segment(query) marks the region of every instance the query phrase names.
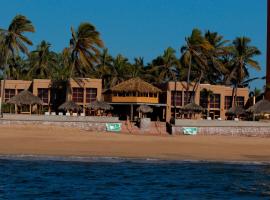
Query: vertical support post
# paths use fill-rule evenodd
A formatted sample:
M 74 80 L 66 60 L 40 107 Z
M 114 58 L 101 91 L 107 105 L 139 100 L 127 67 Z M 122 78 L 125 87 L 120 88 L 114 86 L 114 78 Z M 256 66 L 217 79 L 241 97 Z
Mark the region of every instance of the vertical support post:
M 133 121 L 133 104 L 131 104 L 131 109 L 130 120 Z
M 270 100 L 270 12 L 269 14 L 270 10 L 270 0 L 267 0 L 267 52 L 266 61 L 267 65 L 266 72 L 266 84 L 265 99 Z

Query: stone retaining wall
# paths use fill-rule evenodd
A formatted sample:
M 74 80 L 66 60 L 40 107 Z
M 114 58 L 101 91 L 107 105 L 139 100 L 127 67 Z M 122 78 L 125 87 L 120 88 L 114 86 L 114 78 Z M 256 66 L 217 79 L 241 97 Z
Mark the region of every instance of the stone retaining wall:
M 1 121 L 0 119 L 0 125 L 41 125 L 56 126 L 65 127 L 80 128 L 78 129 L 93 131 L 102 132 L 106 131 L 106 122 L 96 122 L 70 121 L 44 121 L 38 120 L 34 121 L 26 120 L 6 120 L 2 119 Z M 122 122 L 117 121 L 119 122 L 116 123 L 121 123 L 123 126 Z
M 218 135 L 237 136 L 262 137 L 270 137 L 270 126 L 257 126 L 259 127 L 252 126 L 248 127 L 248 126 L 243 127 L 239 126 L 233 126 L 229 127 L 227 126 L 223 127 L 219 126 L 221 127 L 196 127 L 198 128 L 198 132 L 197 135 Z M 183 128 L 183 126 L 169 126 L 168 128 L 169 130 L 168 131 L 172 134 L 182 134 L 184 133 Z

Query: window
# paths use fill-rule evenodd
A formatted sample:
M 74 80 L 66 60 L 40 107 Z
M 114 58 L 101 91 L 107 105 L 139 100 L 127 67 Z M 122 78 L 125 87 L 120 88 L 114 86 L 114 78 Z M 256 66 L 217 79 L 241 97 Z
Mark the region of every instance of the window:
M 44 103 L 48 103 L 49 101 L 48 97 L 49 89 L 47 88 L 38 88 L 38 96 Z
M 236 105 L 240 107 L 244 107 L 244 97 L 242 96 L 237 96 L 236 101 Z
M 231 108 L 232 104 L 232 97 L 230 96 L 225 96 L 224 109 L 227 110 Z
M 84 92 L 83 90 L 85 89 L 81 88 L 72 88 L 72 98 L 74 102 L 79 103 L 83 103 Z
M 174 105 L 178 106 L 182 106 L 182 91 L 172 91 L 171 96 L 171 105 L 174 106 Z
M 19 89 L 17 90 L 17 94 L 18 94 L 23 91 L 25 90 L 23 89 Z
M 207 95 L 206 95 L 202 92 L 200 92 L 200 106 L 202 106 L 204 108 L 208 108 L 208 99 Z
M 220 109 L 220 94 L 212 94 L 210 97 L 210 108 L 219 109 Z
M 15 89 L 5 89 L 5 101 L 7 101 L 14 96 L 15 96 Z
M 96 101 L 97 97 L 97 88 L 87 88 L 86 91 L 86 103 L 88 103 Z
M 186 92 L 188 91 L 185 91 L 184 94 L 184 105 L 186 105 L 190 103 L 191 103 L 191 101 L 194 96 L 193 94 L 195 93 L 191 91 Z
M 224 107 L 226 111 L 227 110 L 232 107 L 232 96 L 225 96 L 225 103 Z M 236 106 L 244 107 L 244 97 L 242 96 L 238 96 L 236 99 Z

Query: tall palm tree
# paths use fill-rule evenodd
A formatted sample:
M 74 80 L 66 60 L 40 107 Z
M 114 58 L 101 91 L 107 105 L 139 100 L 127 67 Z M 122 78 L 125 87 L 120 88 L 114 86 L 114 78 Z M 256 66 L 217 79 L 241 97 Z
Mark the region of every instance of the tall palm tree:
M 70 73 L 70 77 L 79 76 L 80 76 L 84 77 L 89 71 L 93 69 L 96 64 L 99 63 L 99 59 L 100 49 L 98 49 L 103 47 L 103 43 L 101 39 L 100 38 L 100 33 L 96 30 L 95 26 L 89 23 L 81 23 L 78 28 L 76 32 L 75 32 L 73 28 L 71 27 L 72 38 L 70 40 L 70 52 L 72 64 L 72 67 Z
M 208 65 L 207 59 L 207 55 L 209 51 L 214 49 L 212 45 L 204 38 L 200 30 L 198 29 L 193 29 L 191 36 L 188 37 L 184 40 L 186 40 L 186 44 L 181 48 L 182 57 L 181 58 L 181 62 L 184 67 L 188 66 L 187 79 L 187 84 L 186 91 L 188 92 L 189 90 L 191 73 L 193 72 L 194 76 L 194 79 L 197 79 L 196 83 L 193 87 L 195 91 L 198 84 L 199 84 L 205 72 L 207 71 L 206 68 Z M 192 101 L 194 97 L 193 95 L 192 95 L 191 99 Z M 191 68 L 193 68 L 192 72 Z
M 130 78 L 130 68 L 131 64 L 129 63 L 128 59 L 123 56 L 120 54 L 113 59 L 112 70 L 112 72 L 110 76 L 110 87 L 114 86 L 123 81 L 129 78 Z
M 109 79 L 111 75 L 113 66 L 113 58 L 109 53 L 107 48 L 105 49 L 103 49 L 103 50 L 99 57 L 100 57 L 99 60 L 100 60 L 99 64 L 95 66 L 95 76 L 98 78 L 102 79 L 104 89 L 109 87 Z
M 0 29 L 0 36 L 1 34 L 0 40 L 1 52 L 0 54 L 2 58 L 1 61 L 2 61 L 1 65 L 4 71 L 3 76 L 3 80 L 4 78 L 3 84 L 1 88 L 2 94 L 1 92 L 0 112 L 2 116 L 2 111 L 1 107 L 2 103 L 2 98 L 4 97 L 4 93 L 6 74 L 5 70 L 6 71 L 8 63 L 9 58 L 14 58 L 20 54 L 20 53 L 27 54 L 28 54 L 28 50 L 27 45 L 32 45 L 32 44 L 31 40 L 27 38 L 24 34 L 24 33 L 31 32 L 35 32 L 34 26 L 33 25 L 31 21 L 24 16 L 22 15 L 16 15 L 11 22 L 7 30 L 3 29 Z
M 36 50 L 31 52 L 29 58 L 29 62 L 30 68 L 28 73 L 29 77 L 34 78 L 40 78 L 44 79 L 45 78 L 49 78 L 51 79 L 53 75 L 53 68 L 58 64 L 57 59 L 57 54 L 51 51 L 50 50 L 51 44 L 43 40 L 39 45 L 38 45 Z
M 213 91 L 205 88 L 204 87 L 201 91 L 201 92 L 200 96 L 201 94 L 203 98 L 206 102 L 205 101 L 206 105 L 204 106 L 205 105 L 200 105 L 205 108 L 206 106 L 207 110 L 207 117 L 209 117 L 209 115 L 210 107 L 209 109 L 210 100 L 213 95 Z
M 230 72 L 227 77 L 226 82 L 228 83 L 232 83 L 234 87 L 233 100 L 233 106 L 237 105 L 236 104 L 237 93 L 237 89 L 240 83 L 242 83 L 245 79 L 249 77 L 248 67 L 252 68 L 256 70 L 260 70 L 261 68 L 259 64 L 255 59 L 254 61 L 254 57 L 261 54 L 260 50 L 256 47 L 250 45 L 251 40 L 249 38 L 245 37 L 237 37 L 233 42 L 230 51 L 231 55 L 231 59 L 229 63 L 230 65 Z
M 212 32 L 208 30 L 205 34 L 204 37 L 209 43 L 213 48 L 209 49 L 206 55 L 208 62 L 207 72 L 204 77 L 207 82 L 212 84 L 221 83 L 224 78 L 225 75 L 229 72 L 224 58 L 226 56 L 229 54 L 229 48 L 225 45 L 230 41 L 222 39 L 224 38 L 216 32 Z

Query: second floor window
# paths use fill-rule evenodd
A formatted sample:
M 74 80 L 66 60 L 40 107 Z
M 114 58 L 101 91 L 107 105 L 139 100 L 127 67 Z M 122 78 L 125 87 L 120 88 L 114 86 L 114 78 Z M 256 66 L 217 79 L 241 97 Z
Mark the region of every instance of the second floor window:
M 220 109 L 220 94 L 212 94 L 210 97 L 210 108 L 219 109 Z
M 48 98 L 49 94 L 48 96 L 49 90 L 48 88 L 38 88 L 38 96 L 44 103 L 48 103 L 49 101 L 49 96 Z
M 14 96 L 15 96 L 15 89 L 5 89 L 5 101 L 7 101 Z
M 171 96 L 171 105 L 174 106 L 174 105 L 178 106 L 182 106 L 182 91 L 172 91 Z
M 82 88 L 72 88 L 72 98 L 74 102 L 79 103 L 83 103 L 84 93 L 84 89 Z
M 96 101 L 97 99 L 97 88 L 86 88 L 86 103 L 90 103 Z

